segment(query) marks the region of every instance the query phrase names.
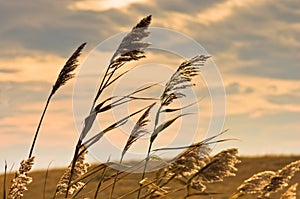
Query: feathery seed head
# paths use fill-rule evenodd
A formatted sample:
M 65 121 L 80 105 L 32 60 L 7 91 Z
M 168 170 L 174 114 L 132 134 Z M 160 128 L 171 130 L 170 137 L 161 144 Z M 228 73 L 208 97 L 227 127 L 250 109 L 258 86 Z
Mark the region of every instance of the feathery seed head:
M 237 171 L 236 164 L 240 162 L 237 156 L 239 154 L 238 153 L 237 149 L 233 148 L 222 151 L 213 157 L 209 163 L 205 165 L 202 169 L 193 176 L 200 179 L 201 179 L 202 182 L 209 183 L 219 182 L 223 181 L 223 178 L 230 176 L 235 176 L 235 172 Z
M 198 172 L 201 168 L 205 166 L 209 159 L 210 148 L 207 145 L 203 144 L 205 145 L 200 145 L 196 147 L 192 147 L 187 149 L 177 156 L 173 162 L 166 168 L 166 170 L 170 176 L 175 175 L 176 178 L 185 177 L 191 176 L 192 175 Z
M 55 94 L 56 91 L 70 79 L 71 79 L 75 76 L 74 75 L 72 72 L 77 68 L 78 64 L 78 58 L 81 54 L 82 51 L 86 44 L 87 43 L 84 43 L 80 45 L 67 61 L 60 72 L 56 81 L 52 89 L 51 95 Z
M 201 55 L 200 56 L 196 56 L 193 58 L 189 60 L 182 63 L 177 70 L 172 76 L 165 86 L 165 89 L 161 97 L 161 105 L 163 106 L 167 106 L 172 103 L 175 99 L 178 99 L 184 97 L 186 95 L 179 91 L 189 87 L 196 85 L 191 83 L 192 78 L 197 75 L 199 74 L 200 67 L 204 65 L 207 60 L 211 56 Z
M 275 172 L 271 171 L 262 171 L 264 172 L 260 172 L 247 179 L 238 187 L 236 192 L 235 195 L 239 197 L 248 194 L 255 194 L 260 192 L 270 181 L 271 177 L 275 175 Z
M 300 160 L 296 161 L 295 161 L 287 165 L 281 169 L 277 171 L 275 175 L 271 177 L 269 184 L 266 185 L 263 189 L 260 195 L 260 197 L 269 197 L 271 193 L 277 192 L 278 191 L 287 186 L 290 180 L 294 175 L 294 174 L 300 170 Z
M 85 156 L 88 152 L 86 149 L 78 158 L 75 165 L 74 172 L 72 176 L 71 183 L 78 178 L 87 172 L 88 168 L 90 165 L 89 163 L 85 162 Z M 70 176 L 71 169 L 72 167 L 72 162 L 60 179 L 57 185 L 57 189 L 56 194 L 65 194 L 67 189 Z M 85 185 L 83 182 L 77 182 L 70 187 L 69 190 L 68 194 L 72 195 L 75 191 L 79 189 Z
M 27 186 L 32 182 L 32 178 L 26 175 L 31 170 L 32 166 L 34 163 L 34 157 L 31 157 L 26 160 L 24 160 L 21 162 L 19 170 L 15 173 L 15 177 L 12 179 L 12 183 L 8 194 L 8 199 L 18 199 L 23 197 L 23 192 L 27 190 Z
M 235 192 L 231 198 L 237 198 L 247 194 L 254 194 L 259 193 L 258 198 L 269 198 L 271 194 L 280 190 L 287 186 L 291 178 L 294 176 L 295 172 L 299 171 L 300 169 L 300 160 L 291 163 L 287 165 L 281 169 L 276 172 L 272 171 L 266 171 L 258 173 L 246 180 L 238 187 L 236 192 Z
M 135 26 L 133 28 L 130 33 L 127 34 L 123 39 L 118 48 L 112 57 L 110 63 L 110 68 L 112 68 L 121 67 L 119 66 L 125 63 L 123 62 L 128 62 L 132 60 L 138 60 L 145 57 L 144 54 L 144 50 L 151 44 L 146 42 L 142 42 L 142 39 L 149 36 L 148 26 L 150 25 L 151 21 L 151 15 L 147 16 L 149 17 L 144 18 Z
M 287 192 L 285 192 L 281 195 L 280 199 L 296 199 L 296 194 L 298 183 L 296 183 L 292 185 L 285 191 Z
M 146 110 L 137 122 L 134 127 L 132 131 L 131 132 L 130 137 L 129 137 L 125 146 L 122 152 L 122 159 L 125 154 L 133 143 L 143 136 L 148 133 L 147 129 L 145 129 L 145 127 L 150 121 L 149 114 L 151 109 L 155 104 L 154 102 L 152 105 L 151 104 L 147 110 L 146 108 Z

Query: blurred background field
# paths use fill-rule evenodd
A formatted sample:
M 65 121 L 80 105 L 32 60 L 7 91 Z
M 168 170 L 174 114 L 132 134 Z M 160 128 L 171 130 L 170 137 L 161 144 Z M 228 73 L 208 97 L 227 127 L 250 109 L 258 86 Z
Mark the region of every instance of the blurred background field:
M 259 172 L 269 170 L 274 171 L 279 169 L 289 163 L 300 159 L 300 156 L 261 156 L 259 157 L 241 157 L 241 163 L 237 167 L 238 169 L 236 177 L 229 177 L 225 178 L 224 182 L 211 184 L 207 186 L 207 192 L 220 193 L 206 196 L 194 196 L 189 198 L 203 198 L 224 199 L 229 197 L 244 180 Z M 46 171 L 44 170 L 39 170 L 29 173 L 33 178 L 33 182 L 28 187 L 29 191 L 25 192 L 24 199 L 43 198 L 43 193 Z M 137 188 L 137 184 L 141 177 L 139 174 L 131 174 L 126 177 L 117 183 L 114 196 L 116 198 Z M 50 169 L 48 174 L 47 185 L 45 195 L 47 199 L 52 198 L 55 191 L 56 185 L 60 177 L 63 173 L 65 169 Z M 77 198 L 92 198 L 94 194 L 94 191 L 97 186 L 99 178 L 95 178 L 84 190 Z M 167 196 L 166 198 L 178 199 L 184 197 L 184 192 L 179 192 Z M 110 189 L 108 189 L 98 194 L 98 198 L 102 198 L 107 199 Z M 299 183 L 300 173 L 297 173 L 292 179 L 290 185 L 297 182 Z M 255 195 L 248 195 L 241 198 L 255 198 Z M 0 186 L 3 187 L 3 175 L 0 178 Z M 273 194 L 270 198 L 279 198 L 279 194 Z M 155 177 L 153 173 L 147 174 L 147 178 Z M 105 187 L 113 181 L 105 182 L 102 187 Z M 136 198 L 135 193 L 127 199 Z M 297 192 L 297 196 L 300 197 L 300 191 L 298 188 Z M 111 169 L 107 174 L 107 175 L 111 174 Z M 1 188 L 0 195 L 3 194 Z M 285 189 L 280 192 L 281 193 L 287 189 Z M 12 174 L 9 179 L 14 175 Z M 173 182 L 172 187 L 175 185 Z M 99 176 L 103 173 L 101 172 Z

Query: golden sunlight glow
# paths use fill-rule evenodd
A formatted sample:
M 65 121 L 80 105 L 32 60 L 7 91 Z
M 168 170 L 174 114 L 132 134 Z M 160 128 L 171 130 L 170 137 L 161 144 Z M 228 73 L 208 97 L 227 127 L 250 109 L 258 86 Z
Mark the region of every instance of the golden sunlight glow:
M 145 0 L 104 0 L 100 1 L 90 0 L 85 0 L 83 1 L 77 1 L 70 5 L 69 8 L 69 9 L 73 10 L 77 10 L 96 11 L 101 11 L 110 9 L 115 8 L 125 7 L 132 3 L 138 3 L 147 1 Z
M 242 0 L 228 0 L 223 2 L 222 2 L 214 6 L 209 8 L 203 12 L 199 13 L 196 18 L 199 19 L 199 22 L 207 25 L 213 23 L 219 22 L 224 20 L 228 17 L 232 15 L 236 9 L 240 9 L 242 7 L 252 6 L 259 5 L 265 2 L 265 1 L 246 0 L 240 1 Z

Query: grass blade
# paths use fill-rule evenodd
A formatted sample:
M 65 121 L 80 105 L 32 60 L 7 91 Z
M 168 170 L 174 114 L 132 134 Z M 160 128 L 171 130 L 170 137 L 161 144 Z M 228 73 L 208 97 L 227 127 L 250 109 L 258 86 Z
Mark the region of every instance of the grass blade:
M 46 197 L 45 194 L 46 196 L 45 192 L 46 193 L 47 179 L 48 179 L 49 169 L 52 162 L 52 160 L 48 165 L 46 172 L 45 177 L 43 188 L 43 199 L 47 198 Z
M 165 129 L 167 128 L 179 118 L 180 118 L 186 115 L 191 115 L 189 114 L 182 114 L 175 117 L 176 118 L 171 119 L 166 122 L 165 122 L 157 127 L 152 134 L 150 140 L 150 142 L 154 142 L 154 141 L 160 132 L 161 132 Z
M 98 133 L 88 140 L 81 145 L 87 146 L 85 147 L 88 148 L 94 144 L 102 138 L 104 134 L 126 123 L 130 117 L 131 117 L 146 109 L 149 107 L 145 107 L 125 117 L 111 125 L 102 131 Z

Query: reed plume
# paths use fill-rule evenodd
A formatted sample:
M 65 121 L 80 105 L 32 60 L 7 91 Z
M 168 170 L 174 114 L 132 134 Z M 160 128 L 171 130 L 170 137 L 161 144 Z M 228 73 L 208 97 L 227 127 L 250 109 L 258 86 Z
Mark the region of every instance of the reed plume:
M 205 141 L 209 141 L 212 138 L 208 138 L 208 139 L 202 142 L 202 144 L 196 143 L 187 148 L 181 153 L 173 160 L 169 164 L 164 170 L 164 172 L 160 171 L 156 173 L 156 181 L 155 186 L 163 189 L 168 184 L 173 180 L 184 187 L 170 191 L 169 193 L 174 192 L 185 189 L 187 190 L 186 198 L 195 195 L 204 195 L 217 194 L 215 193 L 209 193 L 205 192 L 206 188 L 206 184 L 219 182 L 223 181 L 224 177 L 234 176 L 237 170 L 236 166 L 240 161 L 238 157 L 238 153 L 237 149 L 233 148 L 222 151 L 214 156 L 210 156 L 211 149 L 208 144 L 204 144 Z M 191 194 L 191 189 L 195 191 Z
M 175 112 L 183 109 L 185 107 L 174 109 L 169 109 L 161 110 L 166 106 L 170 104 L 176 99 L 180 98 L 185 97 L 185 94 L 180 91 L 187 88 L 196 85 L 191 83 L 192 77 L 199 75 L 200 66 L 204 66 L 205 62 L 210 58 L 210 56 L 202 55 L 198 55 L 189 60 L 182 62 L 174 74 L 170 78 L 168 82 L 166 83 L 165 88 L 160 98 L 160 106 L 156 113 L 154 126 L 153 131 L 150 138 L 150 143 L 148 147 L 148 151 L 147 153 L 146 160 L 142 176 L 142 180 L 145 178 L 145 174 L 149 160 L 149 158 L 153 143 L 157 137 L 160 132 L 167 128 L 171 125 L 179 118 L 188 114 L 182 114 L 175 117 L 159 125 L 158 126 L 160 115 L 160 113 L 164 112 L 168 113 L 169 112 Z M 139 199 L 141 190 L 139 190 L 137 199 Z
M 141 20 L 137 25 L 132 28 L 131 32 L 126 35 L 123 39 L 119 46 L 112 57 L 110 62 L 112 67 L 115 67 L 118 62 L 125 61 L 137 60 L 141 58 L 145 58 L 144 54 L 144 50 L 151 44 L 147 42 L 142 42 L 142 39 L 149 36 L 150 32 L 147 30 L 151 22 L 151 20 L 152 16 L 150 15 Z
M 111 58 L 110 63 L 102 79 L 93 103 L 92 108 L 94 107 L 96 102 L 105 88 L 109 86 L 117 80 L 122 76 L 128 72 L 127 70 L 117 77 L 113 77 L 116 71 L 126 64 L 128 62 L 132 61 L 136 61 L 147 56 L 144 55 L 146 49 L 151 43 L 141 41 L 146 37 L 148 37 L 150 33 L 148 30 L 149 24 L 150 26 L 152 16 L 150 15 L 141 20 L 137 25 L 133 27 L 131 31 L 124 37 L 117 49 Z
M 265 197 L 269 197 L 271 193 L 277 192 L 278 191 L 287 186 L 290 180 L 294 175 L 294 174 L 300 170 L 300 160 L 296 161 L 295 161 L 287 165 L 281 169 L 276 172 L 274 176 L 271 177 L 269 184 L 264 187 L 260 195 L 260 197 L 264 198 Z
M 32 178 L 27 175 L 28 173 L 31 169 L 34 163 L 34 157 L 31 157 L 26 160 L 24 160 L 20 163 L 20 167 L 18 171 L 16 171 L 15 176 L 12 180 L 12 183 L 8 193 L 8 199 L 18 199 L 23 197 L 23 192 L 28 190 L 27 187 L 32 181 Z
M 62 85 L 66 84 L 67 81 L 74 77 L 74 74 L 72 73 L 76 68 L 78 65 L 78 58 L 86 44 L 87 43 L 84 43 L 79 46 L 67 61 L 60 72 L 54 85 L 53 86 L 49 96 L 48 97 L 47 101 L 37 127 L 30 150 L 29 154 L 29 158 L 32 157 L 33 152 L 34 148 L 37 138 L 42 122 L 49 104 L 52 97 L 56 92 Z
M 233 149 L 229 149 L 222 151 L 216 155 L 212 157 L 210 161 L 203 167 L 189 178 L 188 183 L 188 187 L 190 187 L 198 191 L 203 192 L 206 188 L 205 183 L 214 183 L 223 181 L 224 177 L 235 176 L 235 172 L 237 171 L 236 164 L 240 162 L 240 161 L 237 156 L 238 152 L 236 148 L 231 148 Z
M 56 191 L 55 195 L 63 194 L 67 194 L 66 193 L 68 189 L 68 194 L 72 195 L 75 191 L 81 188 L 85 185 L 84 182 L 79 181 L 71 185 L 72 186 L 68 188 L 71 171 L 72 163 L 68 166 L 68 168 L 67 169 L 60 179 L 57 185 Z M 71 177 L 71 183 L 86 173 L 87 173 L 88 168 L 90 165 L 89 163 L 85 162 L 85 155 L 86 155 L 88 151 L 83 148 L 82 147 L 82 151 L 76 161 L 74 169 L 73 174 Z
M 78 156 L 79 150 L 85 144 L 82 144 L 84 138 L 85 138 L 93 124 L 96 118 L 97 114 L 109 110 L 114 107 L 118 106 L 126 102 L 120 102 L 125 98 L 123 98 L 104 107 L 101 106 L 115 97 L 112 97 L 101 102 L 95 107 L 97 101 L 104 90 L 115 82 L 130 70 L 130 69 L 123 72 L 118 76 L 114 76 L 117 70 L 119 69 L 127 63 L 131 61 L 136 61 L 142 58 L 145 58 L 144 51 L 150 44 L 142 41 L 142 40 L 149 35 L 148 28 L 151 22 L 151 14 L 141 20 L 137 25 L 132 28 L 131 32 L 126 35 L 112 57 L 104 75 L 102 79 L 97 92 L 93 101 L 90 111 L 90 113 L 85 120 L 85 124 L 82 130 L 80 137 L 77 142 L 73 158 L 73 164 L 71 168 L 70 175 L 69 184 L 70 184 L 74 169 L 76 160 Z M 121 125 L 127 122 L 128 117 L 125 118 L 114 124 L 111 127 L 107 128 L 106 132 L 116 128 Z M 105 130 L 97 135 L 90 139 L 89 146 L 97 142 L 103 136 Z M 69 196 L 68 195 L 68 191 L 66 191 L 65 197 Z
M 201 180 L 205 183 L 210 183 L 219 182 L 223 181 L 224 178 L 230 176 L 235 176 L 235 172 L 237 171 L 236 164 L 240 162 L 238 158 L 238 151 L 236 148 L 233 148 L 222 151 L 213 157 L 209 163 L 205 165 L 206 166 L 202 168 L 193 176 L 196 178 L 201 178 Z
M 145 127 L 150 121 L 149 115 L 150 111 L 155 104 L 154 102 L 152 105 L 150 105 L 136 123 L 133 129 L 132 130 L 130 135 L 123 149 L 121 156 L 120 162 L 122 162 L 123 158 L 125 154 L 134 142 L 135 142 L 140 138 L 146 134 L 149 133 L 147 129 L 145 129 Z
M 51 93 L 53 95 L 62 85 L 66 84 L 67 81 L 73 78 L 75 74 L 72 72 L 77 68 L 78 64 L 78 58 L 81 54 L 82 51 L 86 44 L 85 42 L 78 47 L 67 61 L 60 72 L 54 85 L 53 86 Z
M 287 192 L 285 192 L 281 195 L 280 199 L 296 199 L 296 194 L 298 183 L 296 183 L 292 185 L 285 191 Z
M 180 154 L 175 158 L 172 161 L 166 169 L 165 169 L 169 176 L 171 176 L 175 175 L 176 178 L 187 178 L 193 175 L 206 165 L 210 160 L 209 154 L 211 150 L 206 144 L 204 144 L 196 147 L 192 147 L 187 149 Z
M 275 175 L 275 172 L 273 171 L 262 171 L 264 172 L 260 172 L 247 179 L 238 187 L 236 192 L 230 197 L 233 198 L 237 198 L 243 196 L 243 195 L 260 193 L 260 192 L 270 181 L 271 177 Z
M 295 175 L 294 174 L 300 170 L 300 160 L 292 162 L 281 169 L 275 172 L 273 171 L 266 171 L 258 173 L 247 179 L 238 187 L 236 192 L 231 196 L 232 199 L 234 198 L 238 198 L 244 195 L 249 194 L 258 194 L 258 198 L 269 198 L 271 194 L 277 192 L 285 187 L 287 187 L 291 178 Z
M 175 100 L 181 98 L 186 96 L 181 92 L 180 91 L 187 88 L 196 85 L 191 83 L 192 78 L 197 75 L 199 75 L 199 73 L 200 67 L 204 66 L 205 63 L 210 56 L 203 55 L 199 55 L 189 60 L 184 62 L 179 66 L 177 70 L 172 76 L 165 86 L 165 90 L 161 96 L 161 105 L 163 106 L 167 106 Z

